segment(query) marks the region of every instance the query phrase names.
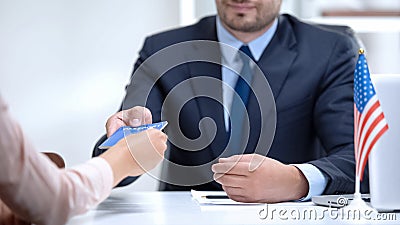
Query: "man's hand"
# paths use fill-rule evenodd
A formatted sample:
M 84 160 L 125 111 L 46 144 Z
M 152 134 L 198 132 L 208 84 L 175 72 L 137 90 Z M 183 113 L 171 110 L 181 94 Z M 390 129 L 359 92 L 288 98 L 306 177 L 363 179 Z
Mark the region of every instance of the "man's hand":
M 149 109 L 146 108 L 141 106 L 136 106 L 130 109 L 121 111 L 111 116 L 107 121 L 106 125 L 107 137 L 111 136 L 117 129 L 123 126 L 129 126 L 136 127 L 145 124 L 151 124 L 152 122 L 152 115 Z
M 256 154 L 249 154 L 245 155 L 237 155 L 226 158 L 220 158 L 219 163 L 213 164 L 212 169 L 216 182 L 220 183 L 225 191 L 232 200 L 243 202 L 255 202 L 270 203 L 294 200 L 297 200 L 305 196 L 308 192 L 308 181 L 297 167 L 290 165 L 286 165 L 276 160 Z

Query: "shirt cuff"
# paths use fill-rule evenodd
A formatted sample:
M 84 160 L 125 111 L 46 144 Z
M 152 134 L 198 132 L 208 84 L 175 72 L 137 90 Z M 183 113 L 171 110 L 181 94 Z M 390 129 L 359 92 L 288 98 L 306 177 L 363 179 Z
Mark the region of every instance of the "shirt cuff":
M 318 168 L 311 164 L 292 164 L 292 165 L 297 167 L 303 174 L 306 178 L 308 182 L 309 186 L 309 190 L 307 196 L 306 196 L 302 198 L 298 200 L 300 201 L 305 201 L 310 200 L 312 196 L 317 196 L 322 194 L 325 189 L 327 185 L 328 179 Z

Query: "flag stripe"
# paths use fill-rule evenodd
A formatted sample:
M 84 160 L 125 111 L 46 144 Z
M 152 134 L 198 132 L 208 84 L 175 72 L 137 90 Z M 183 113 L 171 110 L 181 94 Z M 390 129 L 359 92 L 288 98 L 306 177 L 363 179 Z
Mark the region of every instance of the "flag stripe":
M 376 109 L 380 106 L 379 103 L 378 98 L 377 100 L 376 96 L 377 95 L 373 96 L 366 106 L 366 107 L 364 110 L 365 113 L 362 114 L 360 119 L 361 119 L 362 122 L 360 132 L 362 134 L 366 126 L 367 120 L 368 122 L 374 112 L 376 112 Z
M 382 112 L 379 107 L 375 107 L 380 105 L 379 104 L 379 103 L 376 97 L 377 96 L 373 96 L 366 106 L 364 112 L 368 112 L 367 113 L 359 114 L 361 113 L 357 112 L 360 118 L 360 121 L 357 121 L 355 125 L 358 127 L 358 131 L 356 135 L 357 144 L 356 147 L 357 150 L 356 159 L 359 159 L 360 155 L 362 155 L 362 154 L 367 137 L 368 139 L 369 133 L 367 132 L 371 132 L 365 127 L 369 128 L 374 125 L 374 119 L 378 117 L 381 112 L 382 114 Z M 375 111 L 370 111 L 373 110 Z
M 381 121 L 381 122 L 377 124 L 371 132 L 371 135 L 367 136 L 369 137 L 365 139 L 366 141 L 365 145 L 362 146 L 363 151 L 359 154 L 357 160 L 360 162 L 362 162 L 363 158 L 365 158 L 367 155 L 367 151 L 370 147 L 373 142 L 374 139 L 377 134 L 383 129 L 386 124 L 384 121 Z
M 361 173 L 360 171 L 359 176 L 361 181 L 363 180 L 363 176 L 361 176 L 364 172 L 364 171 L 368 157 L 369 154 L 373 147 L 380 138 L 389 128 L 387 124 L 385 124 L 385 125 L 379 132 L 375 137 L 369 148 L 365 157 L 362 164 L 361 169 Z
M 368 121 L 368 129 L 364 130 L 364 131 L 361 136 L 360 142 L 359 144 L 361 143 L 361 146 L 359 145 L 361 151 L 359 151 L 359 155 L 362 155 L 364 150 L 365 150 L 366 143 L 370 136 L 376 128 L 379 122 L 383 120 L 384 118 L 382 111 L 378 111 L 378 110 L 373 113 L 374 115 L 374 117 L 370 117 Z

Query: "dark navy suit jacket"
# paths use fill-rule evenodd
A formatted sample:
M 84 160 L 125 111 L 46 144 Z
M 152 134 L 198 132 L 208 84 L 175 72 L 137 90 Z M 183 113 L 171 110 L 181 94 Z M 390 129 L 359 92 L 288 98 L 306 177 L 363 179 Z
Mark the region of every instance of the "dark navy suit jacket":
M 320 169 L 329 180 L 324 194 L 350 193 L 354 192 L 355 168 L 353 141 L 353 76 L 358 50 L 349 36 L 325 27 L 304 23 L 289 15 L 280 15 L 277 31 L 257 63 L 266 77 L 271 87 L 276 106 L 277 119 L 274 139 L 267 156 L 285 163 L 310 163 Z M 178 185 L 161 182 L 160 190 L 189 190 L 193 188 L 201 190 L 221 190 L 221 186 L 214 181 L 198 185 L 182 184 L 179 176 L 194 182 L 213 177 L 209 166 L 201 170 L 189 170 L 194 166 L 214 162 L 226 145 L 228 136 L 224 124 L 223 106 L 215 99 L 200 96 L 198 90 L 202 89 L 222 97 L 221 85 L 197 86 L 195 82 L 175 93 L 173 90 L 177 85 L 194 77 L 207 76 L 221 80 L 221 65 L 203 62 L 192 62 L 179 65 L 166 71 L 157 71 L 153 68 L 145 68 L 142 76 L 135 74 L 146 59 L 163 49 L 178 43 L 196 40 L 204 40 L 217 41 L 215 15 L 200 20 L 197 24 L 156 34 L 147 38 L 136 62 L 131 82 L 126 88 L 126 94 L 121 109 L 127 109 L 137 105 L 145 105 L 153 112 L 153 121 L 173 120 L 178 116 L 177 123 L 169 124 L 167 132 L 171 141 L 166 157 L 171 162 L 188 167 L 164 166 L 163 176 L 169 177 L 167 180 Z M 184 137 L 194 140 L 213 127 L 205 121 L 205 130 L 201 130 L 200 119 L 210 117 L 215 123 L 217 130 L 211 143 L 198 151 L 187 151 L 188 147 L 176 147 L 185 145 Z M 248 105 L 251 130 L 246 153 L 252 153 L 259 139 L 261 114 L 253 94 Z M 366 175 L 362 184 L 362 191 L 368 190 L 368 175 Z M 147 96 L 145 84 L 153 84 L 151 91 Z M 164 73 L 156 82 L 153 74 Z M 122 184 L 129 184 L 135 178 L 127 178 Z M 176 57 L 180 57 L 184 52 L 176 51 Z M 94 156 L 102 152 L 95 147 Z M 208 51 L 194 47 L 192 51 Z

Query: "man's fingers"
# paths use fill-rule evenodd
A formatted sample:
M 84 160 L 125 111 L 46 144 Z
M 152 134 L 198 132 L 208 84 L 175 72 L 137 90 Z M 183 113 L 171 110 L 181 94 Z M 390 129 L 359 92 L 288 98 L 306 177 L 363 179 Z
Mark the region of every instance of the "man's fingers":
M 130 109 L 118 112 L 113 115 L 107 120 L 106 127 L 107 135 L 108 137 L 112 135 L 116 130 L 123 126 L 130 126 L 135 127 L 146 124 L 151 124 L 152 122 L 152 115 L 149 109 L 146 108 L 141 106 L 136 106 Z
M 239 162 L 245 162 L 249 163 L 248 171 L 252 172 L 256 170 L 262 163 L 266 158 L 258 154 L 245 154 L 243 155 L 236 155 L 226 158 L 220 158 L 219 161 L 220 163 Z
M 135 119 L 132 120 L 130 124 L 130 126 L 135 127 L 140 126 L 141 125 L 141 121 L 140 120 L 135 118 Z
M 253 154 L 244 154 L 242 155 L 234 155 L 227 158 L 221 158 L 220 157 L 219 162 L 239 162 L 237 161 L 244 162 L 250 162 Z
M 222 184 L 223 189 L 228 195 L 231 199 L 233 195 L 234 196 L 244 196 L 245 194 L 245 190 L 243 188 L 239 187 L 234 187 L 223 185 Z
M 122 119 L 128 126 L 139 126 L 145 124 L 151 124 L 152 122 L 152 115 L 149 109 L 146 108 L 141 106 L 136 106 L 132 108 L 127 110 L 121 111 L 123 112 Z
M 257 169 L 261 166 L 265 159 L 266 161 L 267 159 L 267 158 L 258 154 L 252 154 L 250 158 L 249 156 L 250 161 L 249 162 L 249 166 L 248 170 L 251 172 L 255 171 Z
M 236 175 L 247 175 L 248 171 L 248 163 L 246 162 L 226 162 L 222 163 L 217 163 L 213 165 L 212 166 L 212 171 L 215 173 L 231 174 Z
M 246 178 L 245 176 L 237 175 L 231 175 L 216 173 L 213 177 L 216 182 L 219 183 L 224 186 L 235 187 L 237 188 L 241 187 L 246 184 Z
M 246 192 L 245 190 L 241 188 L 237 188 L 225 186 L 222 186 L 223 190 L 227 193 L 228 197 L 233 200 L 239 202 L 249 202 L 247 197 L 246 196 Z

